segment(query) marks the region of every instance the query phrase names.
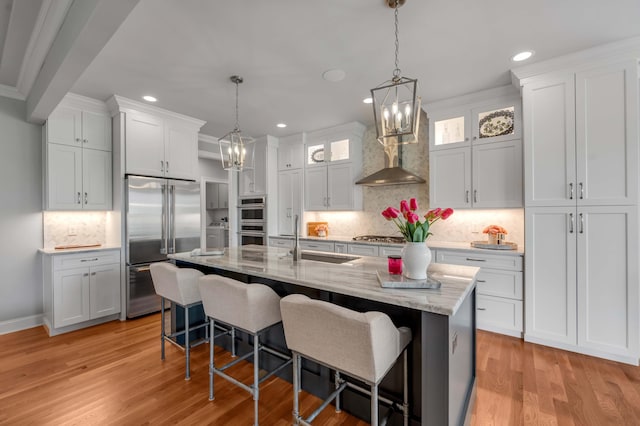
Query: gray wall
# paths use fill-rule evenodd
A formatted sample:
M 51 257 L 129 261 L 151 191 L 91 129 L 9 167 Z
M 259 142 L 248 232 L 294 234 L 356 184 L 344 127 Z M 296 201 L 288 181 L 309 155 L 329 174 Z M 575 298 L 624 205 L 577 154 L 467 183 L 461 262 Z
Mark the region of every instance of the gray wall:
M 222 180 L 228 180 L 229 175 L 227 171 L 222 168 L 221 161 L 219 160 L 204 158 L 198 158 L 198 165 L 199 171 L 198 176 L 203 177 Z
M 41 126 L 25 122 L 26 102 L 0 97 L 0 144 L 1 148 L 0 163 L 0 241 L 0 322 L 36 315 L 42 313 L 42 280 L 41 261 L 37 250 L 42 247 L 42 130 Z

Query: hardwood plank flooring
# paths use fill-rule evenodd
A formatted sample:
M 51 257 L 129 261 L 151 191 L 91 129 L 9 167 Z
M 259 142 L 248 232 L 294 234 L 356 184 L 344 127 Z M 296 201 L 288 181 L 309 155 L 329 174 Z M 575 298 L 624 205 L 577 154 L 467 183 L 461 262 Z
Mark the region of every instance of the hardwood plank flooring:
M 50 338 L 42 327 L 0 336 L 0 425 L 135 425 L 176 424 L 251 425 L 253 414 L 253 402 L 249 394 L 220 378 L 216 378 L 215 401 L 208 401 L 208 345 L 202 345 L 192 350 L 192 380 L 184 381 L 184 353 L 168 343 L 165 362 L 159 358 L 159 315 L 152 315 L 135 320 L 118 321 Z M 527 343 L 515 338 L 479 331 L 477 342 L 477 396 L 471 419 L 472 425 L 640 425 L 640 368 Z M 260 404 L 261 425 L 291 425 L 291 384 L 274 376 L 262 384 Z M 367 424 L 345 413 L 337 414 L 327 408 L 313 424 L 361 426 Z M 231 370 L 233 374 L 246 383 L 252 379 L 251 363 L 241 362 Z M 308 414 L 320 401 L 304 391 L 301 395 L 302 412 Z M 216 358 L 223 362 L 230 359 L 230 354 L 216 347 Z

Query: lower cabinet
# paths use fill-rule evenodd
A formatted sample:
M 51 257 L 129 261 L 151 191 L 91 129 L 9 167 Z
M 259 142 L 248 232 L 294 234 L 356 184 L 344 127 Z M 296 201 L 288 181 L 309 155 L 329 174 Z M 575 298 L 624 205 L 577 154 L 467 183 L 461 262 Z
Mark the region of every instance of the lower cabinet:
M 318 241 L 300 240 L 299 245 L 300 249 L 305 250 L 310 250 L 328 252 L 334 252 L 335 250 L 334 243 L 327 241 Z
M 437 263 L 445 263 L 480 267 L 477 277 L 477 298 L 476 302 L 477 320 L 477 328 L 522 338 L 523 326 L 523 260 L 522 255 L 511 253 L 480 253 L 476 251 L 456 251 L 438 248 L 434 258 Z
M 110 320 L 115 318 L 121 312 L 120 293 L 120 250 L 110 250 L 98 252 L 44 255 L 44 288 L 45 322 L 51 335 L 73 330 L 102 322 L 101 319 Z

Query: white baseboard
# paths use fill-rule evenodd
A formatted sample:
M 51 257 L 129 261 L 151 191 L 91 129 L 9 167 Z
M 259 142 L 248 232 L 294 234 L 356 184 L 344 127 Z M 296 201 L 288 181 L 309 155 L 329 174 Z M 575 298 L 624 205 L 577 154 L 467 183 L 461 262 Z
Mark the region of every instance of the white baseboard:
M 10 333 L 27 329 L 39 326 L 43 324 L 43 315 L 39 313 L 38 315 L 34 315 L 0 322 L 0 335 Z

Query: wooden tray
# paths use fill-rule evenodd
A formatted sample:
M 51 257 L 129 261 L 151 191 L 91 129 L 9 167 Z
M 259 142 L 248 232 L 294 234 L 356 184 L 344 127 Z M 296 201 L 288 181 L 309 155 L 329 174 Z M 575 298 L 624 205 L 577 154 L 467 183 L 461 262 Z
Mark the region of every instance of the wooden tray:
M 315 231 L 315 227 L 318 225 L 322 224 L 327 225 L 327 229 L 325 237 L 329 235 L 328 224 L 328 222 L 308 222 L 307 225 L 307 236 L 318 236 L 317 232 Z
M 485 241 L 472 241 L 471 244 L 472 247 L 485 249 L 502 250 L 517 250 L 517 244 L 510 242 L 506 242 L 502 244 L 491 244 Z

